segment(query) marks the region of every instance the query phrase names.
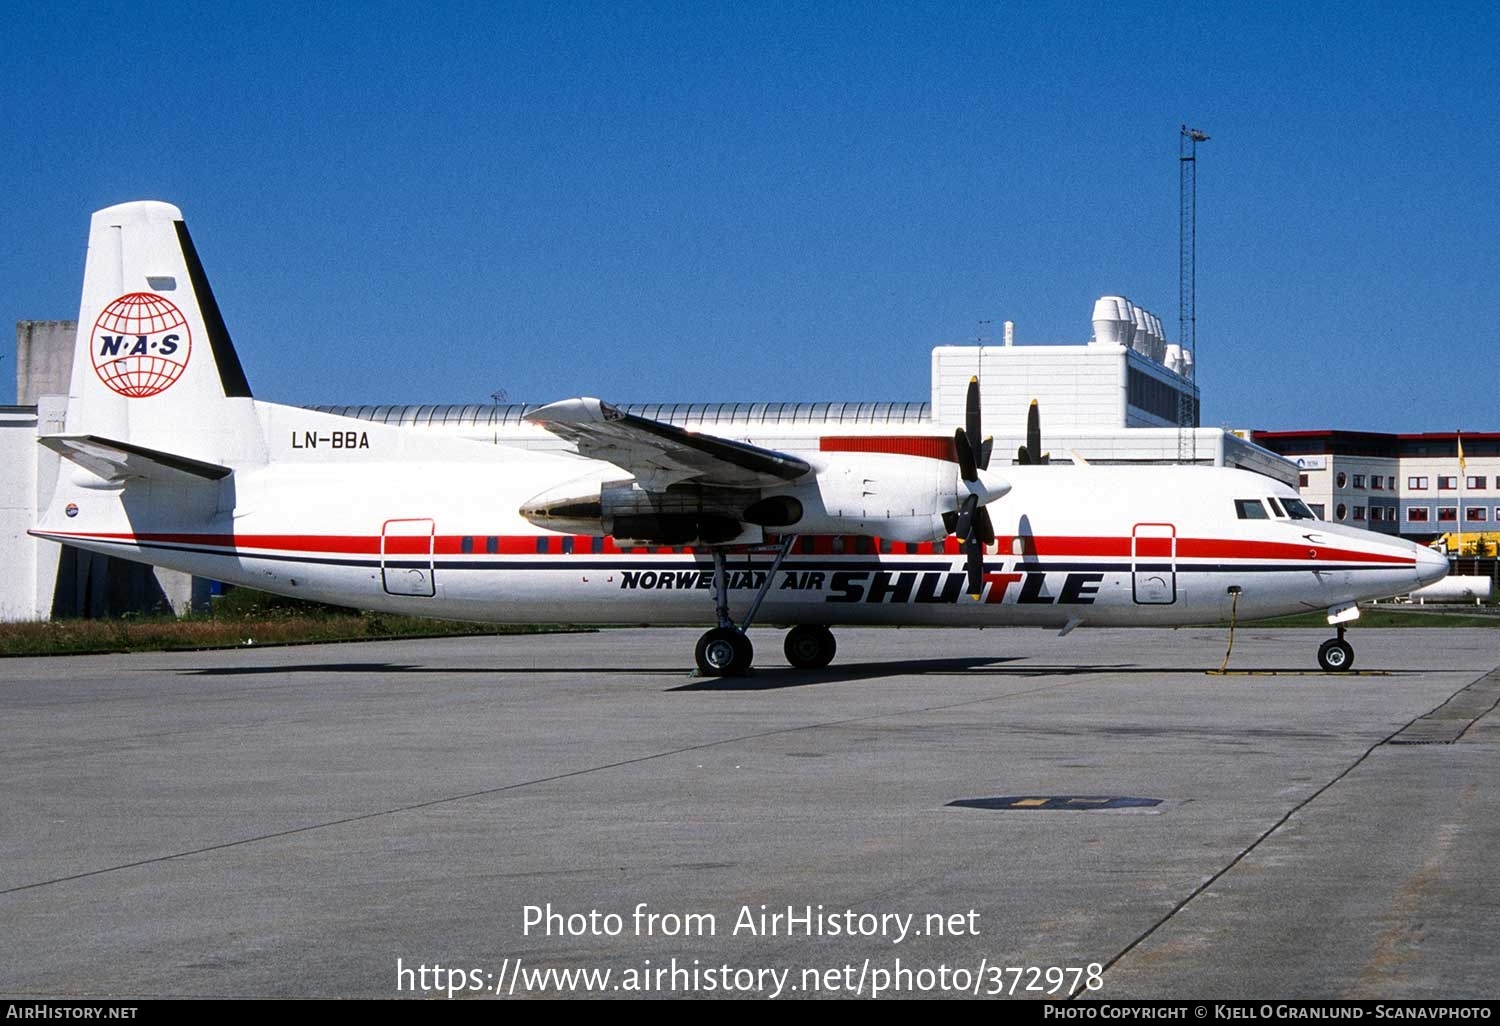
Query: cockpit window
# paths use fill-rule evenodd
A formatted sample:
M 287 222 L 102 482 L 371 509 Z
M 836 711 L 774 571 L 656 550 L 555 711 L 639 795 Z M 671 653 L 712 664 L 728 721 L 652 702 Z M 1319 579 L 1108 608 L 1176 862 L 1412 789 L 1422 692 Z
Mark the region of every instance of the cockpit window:
M 1289 516 L 1293 519 L 1317 519 L 1313 513 L 1302 500 L 1298 499 L 1287 498 L 1282 500 Z
M 1273 513 L 1276 517 L 1281 518 L 1286 516 L 1277 500 L 1275 496 L 1267 496 L 1267 501 Z
M 1265 509 L 1261 501 L 1254 499 L 1240 499 L 1235 501 L 1238 519 L 1269 519 Z

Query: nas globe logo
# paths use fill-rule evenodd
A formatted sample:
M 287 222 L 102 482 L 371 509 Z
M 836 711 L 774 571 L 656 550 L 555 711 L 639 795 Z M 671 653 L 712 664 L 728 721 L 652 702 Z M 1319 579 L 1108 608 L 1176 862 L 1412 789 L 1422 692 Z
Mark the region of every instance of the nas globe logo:
M 190 331 L 183 313 L 166 298 L 152 293 L 132 293 L 121 296 L 108 304 L 94 324 L 91 351 L 95 370 L 102 382 L 117 393 L 134 399 L 160 394 L 179 379 L 187 365 L 191 349 Z

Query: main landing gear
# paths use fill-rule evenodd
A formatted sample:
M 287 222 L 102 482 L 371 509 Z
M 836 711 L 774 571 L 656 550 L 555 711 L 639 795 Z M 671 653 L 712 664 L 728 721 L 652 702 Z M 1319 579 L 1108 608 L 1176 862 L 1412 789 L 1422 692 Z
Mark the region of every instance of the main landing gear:
M 792 535 L 783 539 L 771 566 L 757 591 L 743 623 L 737 626 L 729 614 L 728 593 L 729 578 L 724 550 L 717 548 L 712 549 L 714 565 L 713 583 L 716 626 L 700 637 L 695 649 L 695 659 L 699 673 L 704 676 L 742 676 L 749 671 L 753 661 L 753 646 L 745 633 L 752 622 L 794 540 Z
M 715 616 L 717 626 L 702 634 L 694 650 L 698 672 L 704 676 L 741 676 L 749 672 L 753 662 L 753 646 L 746 634 L 795 539 L 788 536 L 783 538 L 772 563 L 756 592 L 743 623 L 736 625 L 730 616 L 728 605 L 728 576 L 725 553 L 719 549 L 713 549 Z M 831 663 L 836 651 L 836 643 L 829 628 L 819 625 L 804 625 L 793 628 L 787 635 L 784 648 L 788 662 L 795 667 L 805 669 L 821 668 Z
M 1325 641 L 1318 650 L 1318 661 L 1323 669 L 1330 672 L 1342 672 L 1350 670 L 1353 666 L 1354 654 L 1352 646 L 1344 640 L 1345 628 L 1341 624 L 1337 628 L 1337 638 Z
M 753 661 L 753 646 L 744 632 L 739 628 L 731 624 L 713 628 L 701 636 L 696 646 L 695 657 L 699 672 L 706 676 L 741 676 L 748 672 Z
M 832 662 L 837 650 L 836 640 L 828 627 L 821 625 L 798 625 L 789 630 L 784 642 L 784 654 L 789 664 L 798 669 L 822 669 Z

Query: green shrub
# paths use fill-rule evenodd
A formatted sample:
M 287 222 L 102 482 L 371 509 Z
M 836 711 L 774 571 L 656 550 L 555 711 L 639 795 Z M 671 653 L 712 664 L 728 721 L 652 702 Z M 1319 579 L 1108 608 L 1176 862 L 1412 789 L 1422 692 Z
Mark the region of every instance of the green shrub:
M 213 617 L 223 619 L 258 619 L 288 617 L 313 617 L 337 615 L 348 615 L 352 610 L 340 606 L 272 594 L 245 587 L 236 587 L 214 600 L 211 608 Z

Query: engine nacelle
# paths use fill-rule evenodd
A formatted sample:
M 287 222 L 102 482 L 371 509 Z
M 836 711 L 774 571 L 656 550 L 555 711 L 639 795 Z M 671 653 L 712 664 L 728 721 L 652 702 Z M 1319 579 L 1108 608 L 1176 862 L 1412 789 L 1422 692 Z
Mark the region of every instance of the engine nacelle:
M 522 506 L 519 513 L 536 526 L 563 533 L 613 536 L 620 540 L 669 545 L 718 544 L 740 540 L 755 542 L 760 540 L 759 529 L 748 534 L 739 513 L 756 493 L 676 484 L 663 492 L 647 492 L 633 480 L 599 482 L 586 480 L 562 485 L 534 497 Z
M 1007 493 L 1009 484 L 985 471 L 973 485 L 961 481 L 957 463 L 897 453 L 819 453 L 811 475 L 786 486 L 760 491 L 682 484 L 657 492 L 644 491 L 634 479 L 609 482 L 587 477 L 549 490 L 528 501 L 519 512 L 534 525 L 562 533 L 611 535 L 624 540 L 670 545 L 752 543 L 762 540 L 762 528 L 802 535 L 867 535 L 914 543 L 939 541 L 952 532 L 957 507 L 972 490 L 987 503 Z
M 965 487 L 958 480 L 957 465 L 946 461 L 906 455 L 874 453 L 820 453 L 814 464 L 816 474 L 781 493 L 780 489 L 764 497 L 762 504 L 778 499 L 793 499 L 803 510 L 800 518 L 785 529 L 801 534 L 849 534 L 868 535 L 915 543 L 941 540 L 949 533 L 943 514 L 951 515 Z

